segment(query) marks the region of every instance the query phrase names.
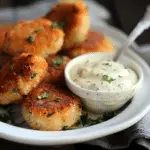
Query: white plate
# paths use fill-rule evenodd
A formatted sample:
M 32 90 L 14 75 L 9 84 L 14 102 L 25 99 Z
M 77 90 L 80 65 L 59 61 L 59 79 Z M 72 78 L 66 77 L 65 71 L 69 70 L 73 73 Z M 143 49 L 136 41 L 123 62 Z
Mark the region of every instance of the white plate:
M 136 54 L 133 51 L 129 50 L 126 54 L 127 56 L 132 58 L 133 59 L 140 65 L 143 70 L 144 76 L 144 82 L 143 80 L 142 88 L 140 88 L 132 102 L 125 110 L 115 117 L 103 123 L 88 127 L 80 129 L 72 130 L 68 131 L 46 132 L 48 131 L 36 131 L 34 130 L 21 128 L 10 125 L 0 122 L 0 137 L 9 140 L 21 143 L 23 143 L 41 145 L 55 145 L 70 144 L 82 142 L 98 138 L 115 133 L 122 130 L 127 128 L 139 121 L 149 110 L 150 108 L 149 94 L 150 78 L 150 70 L 147 64 Z M 111 37 L 117 47 L 119 45 L 126 39 L 126 37 L 123 33 L 112 27 L 108 26 L 102 26 L 96 25 L 93 29 L 97 31 L 103 32 L 110 37 Z

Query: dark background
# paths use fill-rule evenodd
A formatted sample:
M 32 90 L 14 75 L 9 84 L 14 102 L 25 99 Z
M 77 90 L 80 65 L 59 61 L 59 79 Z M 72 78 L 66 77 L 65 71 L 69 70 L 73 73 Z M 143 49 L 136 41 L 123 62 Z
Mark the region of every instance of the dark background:
M 129 34 L 133 28 L 137 23 L 143 15 L 146 8 L 150 3 L 150 0 L 95 0 L 98 2 L 103 5 L 110 10 L 111 14 L 112 14 L 113 24 L 116 27 L 122 30 L 126 33 Z M 40 150 L 52 149 L 53 150 L 57 149 L 58 150 L 76 150 L 80 149 L 93 150 L 101 150 L 102 148 L 94 146 L 89 146 L 82 144 L 78 144 L 66 146 L 62 148 L 41 147 L 33 146 L 29 146 L 21 144 L 18 144 L 4 140 L 0 140 L 0 149 L 3 148 L 8 149 L 12 148 L 16 149 L 29 150 L 35 149 Z M 13 7 L 15 8 L 19 6 L 30 5 L 30 4 L 35 2 L 39 0 L 0 0 L 0 9 L 6 7 Z M 138 38 L 137 42 L 139 45 L 142 44 L 150 43 L 150 30 L 148 30 Z M 139 148 L 141 150 L 146 149 L 142 147 L 135 144 L 135 140 L 128 149 L 135 149 Z

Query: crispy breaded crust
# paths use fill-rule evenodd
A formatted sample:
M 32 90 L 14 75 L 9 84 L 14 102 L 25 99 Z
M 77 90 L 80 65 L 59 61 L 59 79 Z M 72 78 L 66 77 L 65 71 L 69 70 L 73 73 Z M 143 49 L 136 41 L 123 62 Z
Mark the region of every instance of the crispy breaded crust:
M 56 56 L 50 56 L 46 59 L 48 64 L 48 71 L 43 82 L 51 83 L 55 83 L 60 85 L 63 84 L 61 85 L 65 84 L 64 75 L 64 71 L 67 64 L 70 60 L 70 58 L 66 56 L 58 55 L 54 55 Z
M 64 126 L 65 126 L 69 127 L 73 125 L 78 121 L 79 121 L 81 114 L 81 104 L 79 98 L 70 92 L 66 90 L 61 89 L 53 85 L 47 84 L 41 84 L 36 88 L 28 95 L 24 101 L 22 109 L 22 113 L 24 118 L 27 122 L 29 126 L 30 126 L 34 129 L 45 130 L 53 130 L 51 131 L 58 130 L 62 130 Z M 45 93 L 47 97 L 42 99 L 41 96 Z
M 2 50 L 3 42 L 4 44 L 5 34 L 9 31 L 10 31 L 13 26 L 14 25 L 0 25 L 0 52 Z
M 68 50 L 66 54 L 70 57 L 73 58 L 82 54 L 93 52 L 112 52 L 114 50 L 112 42 L 110 39 L 101 33 L 96 32 L 92 31 L 90 31 L 87 38 L 83 43 L 79 43 L 75 45 L 72 49 Z
M 56 54 L 61 48 L 63 44 L 64 40 L 64 34 L 62 30 L 58 28 L 52 28 L 51 24 L 53 24 L 49 20 L 41 18 L 42 19 L 39 19 L 31 21 L 21 21 L 16 24 L 6 35 L 3 47 L 3 51 L 11 55 L 15 56 L 23 52 L 24 52 L 40 56 L 45 58 L 49 56 L 48 55 Z
M 58 23 L 59 24 L 64 25 L 65 39 L 63 47 L 65 49 L 72 48 L 75 44 L 75 43 L 79 41 L 82 42 L 84 41 L 88 33 L 90 26 L 90 22 L 88 9 L 84 2 L 81 0 L 63 0 L 65 1 L 61 1 L 55 5 L 52 9 L 46 16 L 46 18 L 47 18 Z
M 13 58 L 12 61 L 11 61 L 5 65 L 3 67 L 0 71 L 0 104 L 8 104 L 13 103 L 17 101 L 21 101 L 22 97 L 22 95 L 26 95 L 42 81 L 47 71 L 47 67 L 48 67 L 46 60 L 41 57 L 37 56 L 35 56 L 28 54 L 24 53 L 20 55 Z

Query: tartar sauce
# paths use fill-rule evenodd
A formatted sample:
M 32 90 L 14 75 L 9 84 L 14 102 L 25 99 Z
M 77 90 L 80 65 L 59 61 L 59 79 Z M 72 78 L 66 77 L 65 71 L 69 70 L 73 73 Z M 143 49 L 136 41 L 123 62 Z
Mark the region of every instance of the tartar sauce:
M 135 85 L 137 83 L 138 79 L 138 77 L 134 70 L 123 65 L 117 62 L 115 62 L 107 60 L 102 60 L 97 59 L 93 60 L 85 60 L 73 66 L 70 71 L 71 79 L 78 85 L 83 88 L 96 91 L 104 91 L 109 92 L 107 91 L 112 91 L 116 92 L 128 89 Z

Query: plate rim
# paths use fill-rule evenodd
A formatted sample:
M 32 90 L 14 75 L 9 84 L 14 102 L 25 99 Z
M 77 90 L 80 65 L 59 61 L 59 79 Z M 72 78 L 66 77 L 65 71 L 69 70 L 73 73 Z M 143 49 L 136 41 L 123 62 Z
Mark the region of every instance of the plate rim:
M 5 139 L 19 143 L 23 143 L 33 145 L 58 145 L 71 144 L 84 142 L 109 135 L 123 130 L 131 126 L 137 122 L 141 119 L 147 114 L 150 109 L 150 102 L 149 105 L 141 112 L 133 118 L 131 118 L 125 122 L 121 123 L 121 128 L 119 124 L 112 129 L 112 128 L 108 128 L 107 132 L 101 132 L 101 133 L 94 131 L 93 134 L 89 135 L 85 131 L 85 133 L 81 133 L 82 135 L 82 137 L 78 138 L 76 137 L 79 131 L 77 133 L 77 130 L 80 130 L 82 132 L 81 130 L 85 129 L 86 128 L 74 130 L 64 131 L 38 131 L 30 129 L 26 129 L 19 127 L 14 126 L 1 122 L 0 123 L 0 137 L 4 139 Z M 127 37 L 127 35 L 118 29 L 112 26 L 108 25 L 102 26 L 104 25 L 94 24 L 93 27 L 98 28 L 105 28 L 117 33 L 121 37 L 125 40 Z M 147 69 L 150 75 L 150 69 L 147 63 L 136 53 L 132 51 L 129 51 L 131 56 L 133 56 L 140 60 L 139 61 L 143 63 L 143 64 Z M 58 138 L 57 136 L 65 133 L 70 133 L 66 136 L 65 134 L 63 138 L 63 139 Z M 96 126 L 98 126 L 100 125 L 95 125 L 95 126 L 87 127 L 86 129 L 87 131 L 89 127 L 92 130 L 94 130 Z M 22 135 L 24 134 L 19 135 L 19 133 L 25 133 L 23 132 L 27 132 L 28 135 Z M 56 137 L 50 138 L 52 133 L 53 136 L 55 133 Z M 134 44 L 134 45 L 132 48 L 138 47 L 136 46 L 138 45 Z M 115 118 L 114 116 L 114 118 L 113 118 L 105 122 L 111 122 L 109 121 Z M 17 133 L 16 131 L 14 134 L 14 130 L 17 131 L 19 132 Z M 74 134 L 74 137 L 73 135 L 71 136 L 70 134 Z M 34 134 L 35 134 L 35 136 L 31 135 Z M 38 135 L 42 134 L 41 135 L 41 136 Z

